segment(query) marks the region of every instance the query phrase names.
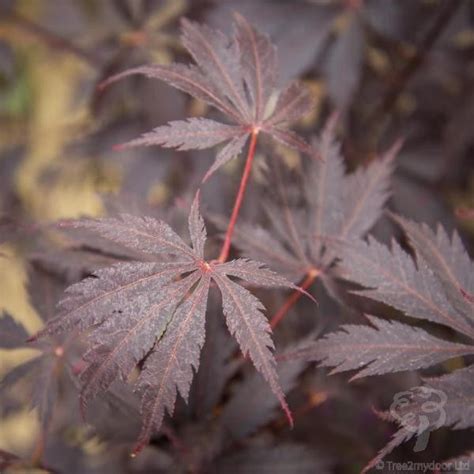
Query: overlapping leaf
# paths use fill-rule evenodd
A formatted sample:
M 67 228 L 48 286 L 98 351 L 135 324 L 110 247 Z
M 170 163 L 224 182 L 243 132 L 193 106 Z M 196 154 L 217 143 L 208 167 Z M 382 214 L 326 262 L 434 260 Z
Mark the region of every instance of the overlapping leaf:
M 127 76 L 138 74 L 161 80 L 215 107 L 236 124 L 228 125 L 207 119 L 190 119 L 186 121 L 175 121 L 155 129 L 139 138 L 118 146 L 124 148 L 142 145 L 159 145 L 183 150 L 209 148 L 221 143 L 227 143 L 206 175 L 205 180 L 218 168 L 241 152 L 249 135 L 263 132 L 286 145 L 309 155 L 315 156 L 315 151 L 303 138 L 286 128 L 311 110 L 312 101 L 307 89 L 298 82 L 292 83 L 282 90 L 273 110 L 269 109 L 277 78 L 277 63 L 276 52 L 268 37 L 258 32 L 242 16 L 235 14 L 235 34 L 230 39 L 222 33 L 186 20 L 182 21 L 182 42 L 198 66 L 186 66 L 181 64 L 144 66 L 128 70 L 105 81 L 104 86 Z
M 389 183 L 393 168 L 393 160 L 399 146 L 395 145 L 388 152 L 365 168 L 361 168 L 350 174 L 345 174 L 344 162 L 340 152 L 340 146 L 335 139 L 336 116 L 333 116 L 314 146 L 320 153 L 322 160 L 311 160 L 304 165 L 303 176 L 298 179 L 303 182 L 304 194 L 304 207 L 295 203 L 300 197 L 297 189 L 298 199 L 290 199 L 287 183 L 294 181 L 295 177 L 281 176 L 286 171 L 275 172 L 271 182 L 273 188 L 279 191 L 276 199 L 266 199 L 265 207 L 271 226 L 271 231 L 258 225 L 237 224 L 234 240 L 235 245 L 247 255 L 260 259 L 279 272 L 295 278 L 301 278 L 310 267 L 321 271 L 331 263 L 337 254 L 330 245 L 332 239 L 357 239 L 365 235 L 380 217 L 384 205 L 389 195 Z
M 473 324 L 473 305 L 465 295 L 472 295 L 474 291 L 474 263 L 470 259 L 457 232 L 453 233 L 451 239 L 440 224 L 435 233 L 426 225 L 420 225 L 397 216 L 393 216 L 406 233 L 418 256 L 428 262 L 442 284 L 447 297 L 457 311 Z
M 263 314 L 263 305 L 249 291 L 230 278 L 236 278 L 264 287 L 294 287 L 290 282 L 253 261 L 239 260 L 223 263 L 204 261 L 204 249 L 206 230 L 195 199 L 188 219 L 192 248 L 187 245 L 171 228 L 161 221 L 124 215 L 119 218 L 88 219 L 71 222 L 71 226 L 97 232 L 102 237 L 146 255 L 148 261 L 126 262 L 95 272 L 93 276 L 69 287 L 58 307 L 58 314 L 39 335 L 54 334 L 75 329 L 88 330 L 89 349 L 84 356 L 86 366 L 80 376 L 82 382 L 81 405 L 84 410 L 89 400 L 108 388 L 117 379 L 126 380 L 133 368 L 140 362 L 144 362 L 135 387 L 142 398 L 143 427 L 135 450 L 139 451 L 147 442 L 154 431 L 160 428 L 165 412 L 172 414 L 177 393 L 187 400 L 193 376 L 193 369 L 198 370 L 200 353 L 205 339 L 205 316 L 211 280 L 217 284 L 222 296 L 223 311 L 229 328 L 241 347 L 264 377 L 286 412 L 290 416 L 277 375 L 269 324 Z
M 466 270 L 471 267 L 471 263 L 457 234 L 450 240 L 441 228 L 436 235 L 426 227 L 397 218 L 415 238 L 424 235 L 423 245 L 415 245 L 417 264 L 394 240 L 391 250 L 373 239 L 341 244 L 342 276 L 370 289 L 361 290 L 356 293 L 387 304 L 401 311 L 407 316 L 444 325 L 474 340 L 474 310 L 472 305 L 467 308 L 469 315 L 458 310 L 453 300 L 460 301 L 464 299 L 458 288 L 465 285 L 468 291 L 472 291 Z M 314 359 L 322 361 L 324 366 L 335 366 L 334 372 L 356 369 L 362 369 L 355 377 L 428 367 L 452 357 L 473 353 L 471 346 L 441 340 L 420 329 L 396 322 L 391 322 L 370 318 L 375 327 L 351 325 L 342 327 L 344 332 L 335 333 L 316 343 L 312 353 Z M 457 288 L 452 282 L 455 274 L 466 276 Z M 443 242 L 442 251 L 433 252 L 439 242 Z
M 343 260 L 342 275 L 349 280 L 373 289 L 361 290 L 356 293 L 390 305 L 414 318 L 423 319 L 450 327 L 471 337 L 474 337 L 474 321 L 469 322 L 453 307 L 443 289 L 442 282 L 427 262 L 419 254 L 417 260 L 417 266 L 411 257 L 394 240 L 391 250 L 370 237 L 367 242 L 359 241 L 345 244 L 341 246 L 340 254 Z M 461 292 L 458 297 L 462 298 Z
M 474 305 L 464 297 L 464 292 L 473 292 L 472 273 L 472 263 L 457 233 L 451 239 L 440 226 L 436 233 L 425 226 L 393 216 L 406 232 L 415 250 L 416 261 L 394 241 L 391 250 L 370 237 L 367 241 L 340 242 L 343 274 L 346 278 L 368 288 L 357 293 L 392 306 L 408 316 L 447 326 L 474 341 Z M 424 330 L 401 323 L 369 318 L 374 327 L 355 325 L 343 326 L 342 331 L 328 335 L 308 349 L 306 357 L 322 361 L 322 365 L 334 367 L 333 373 L 349 370 L 359 370 L 353 378 L 398 371 L 425 368 L 451 358 L 474 353 L 474 346 L 446 341 L 433 336 Z M 442 412 L 446 415 L 442 425 L 451 425 L 455 428 L 465 428 L 473 425 L 474 397 L 471 366 L 442 377 L 430 380 L 429 386 L 441 392 L 448 398 Z M 399 444 L 413 437 L 416 431 L 403 426 L 365 469 L 369 469 Z M 426 396 L 413 393 L 415 398 L 403 406 L 403 411 L 411 416 L 425 416 Z M 439 428 L 440 423 L 428 424 L 424 429 L 431 430 Z

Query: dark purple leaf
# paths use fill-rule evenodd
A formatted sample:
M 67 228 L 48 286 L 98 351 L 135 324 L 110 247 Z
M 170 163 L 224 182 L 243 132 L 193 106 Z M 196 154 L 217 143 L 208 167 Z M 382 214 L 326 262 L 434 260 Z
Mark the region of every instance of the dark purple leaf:
M 244 130 L 240 127 L 236 126 L 227 125 L 205 118 L 190 118 L 183 121 L 173 121 L 164 126 L 158 127 L 152 131 L 144 134 L 140 137 L 129 142 L 119 145 L 120 149 L 128 148 L 138 146 L 143 146 L 160 145 L 167 148 L 175 148 L 179 150 L 202 149 L 209 148 L 230 139 L 241 135 Z
M 271 331 L 269 323 L 262 313 L 263 307 L 259 300 L 248 291 L 221 274 L 216 272 L 213 277 L 222 295 L 223 310 L 230 333 L 235 337 L 244 355 L 248 354 L 256 368 L 263 376 L 278 399 L 287 416 L 291 421 L 291 416 L 282 390 L 279 384 L 275 360 L 270 350 L 274 348 L 270 335 Z
M 411 317 L 423 319 L 448 326 L 469 336 L 474 338 L 474 326 L 466 321 L 452 306 L 444 293 L 442 284 L 424 260 L 418 258 L 418 269 L 411 257 L 393 240 L 391 250 L 370 237 L 367 243 L 362 241 L 356 241 L 342 245 L 340 254 L 342 259 L 342 276 L 361 285 L 372 289 L 357 291 L 358 294 L 380 301 L 396 308 Z
M 215 162 L 211 166 L 204 176 L 203 181 L 205 181 L 218 169 L 234 158 L 238 156 L 244 147 L 248 139 L 248 133 L 245 133 L 230 140 L 217 154 Z
M 190 297 L 179 307 L 169 325 L 165 334 L 160 340 L 152 354 L 147 358 L 144 369 L 140 375 L 137 385 L 142 398 L 142 413 L 144 418 L 142 430 L 134 451 L 140 451 L 147 442 L 154 431 L 160 428 L 166 410 L 169 414 L 173 414 L 177 391 L 186 401 L 188 397 L 194 370 L 198 370 L 200 353 L 205 339 L 205 317 L 210 281 L 209 277 L 203 277 Z
M 387 321 L 371 316 L 367 317 L 373 326 L 355 325 L 348 325 L 342 326 L 340 331 L 333 333 L 314 343 L 303 352 L 308 359 L 321 361 L 320 366 L 334 367 L 330 374 L 351 370 L 359 370 L 350 380 L 367 376 L 407 370 L 414 370 L 438 364 L 448 359 L 474 353 L 474 346 L 470 346 L 446 341 L 433 336 L 424 330 L 394 321 Z
M 228 38 L 219 31 L 213 30 L 204 25 L 199 25 L 184 19 L 182 22 L 182 43 L 190 53 L 201 69 L 220 92 L 224 96 L 228 98 L 238 112 L 243 122 L 252 119 L 247 101 L 246 103 L 242 79 L 242 71 L 240 65 L 240 53 L 236 43 L 230 42 Z
M 184 121 L 171 122 L 117 148 L 144 145 L 158 145 L 177 148 L 181 150 L 210 148 L 227 140 L 231 140 L 219 153 L 214 164 L 204 177 L 205 181 L 218 168 L 240 153 L 249 134 L 262 130 L 281 142 L 306 154 L 315 155 L 314 150 L 298 135 L 285 128 L 305 114 L 313 107 L 307 89 L 295 82 L 283 90 L 269 122 L 263 118 L 270 103 L 277 76 L 277 63 L 275 51 L 267 37 L 258 32 L 240 15 L 235 14 L 235 33 L 233 37 L 228 37 L 222 33 L 184 19 L 182 23 L 182 42 L 196 62 L 197 68 L 180 65 L 162 66 L 142 66 L 116 75 L 102 83 L 103 87 L 130 75 L 139 74 L 163 80 L 181 90 L 216 107 L 234 122 L 236 126 L 226 125 L 207 119 L 195 118 Z
M 264 109 L 276 84 L 277 59 L 276 50 L 268 37 L 255 30 L 247 21 L 244 17 L 239 14 L 235 14 L 235 23 L 237 28 L 236 35 L 236 40 L 240 50 L 240 60 L 243 76 L 248 88 L 252 101 L 254 112 L 253 116 L 257 122 L 261 121 L 263 118 Z
M 22 325 L 18 323 L 8 314 L 4 313 L 0 318 L 0 349 L 12 349 L 24 346 L 25 342 L 28 337 L 28 334 Z
M 141 395 L 143 427 L 134 452 L 140 451 L 154 432 L 160 428 L 165 412 L 173 413 L 177 392 L 187 401 L 194 371 L 198 368 L 200 351 L 204 343 L 204 329 L 208 295 L 211 279 L 221 289 L 224 312 L 228 324 L 244 352 L 249 352 L 256 368 L 262 373 L 290 418 L 275 368 L 275 361 L 270 350 L 273 346 L 268 323 L 262 313 L 263 306 L 250 292 L 229 279 L 228 274 L 255 285 L 293 287 L 291 283 L 253 261 L 241 260 L 223 264 L 216 261 L 206 262 L 203 257 L 206 234 L 204 222 L 199 212 L 198 194 L 191 208 L 188 224 L 193 248 L 189 247 L 167 224 L 152 218 L 140 218 L 124 214 L 121 218 L 88 219 L 70 222 L 71 228 L 85 228 L 155 260 L 150 262 L 133 261 L 98 270 L 90 277 L 68 288 L 58 307 L 58 314 L 34 339 L 46 334 L 53 334 L 74 329 L 87 330 L 88 350 L 84 356 L 85 365 L 80 376 L 82 384 L 81 405 L 84 410 L 88 402 L 118 379 L 126 380 L 134 367 L 143 362 L 136 388 Z M 169 259 L 176 254 L 179 259 Z
M 444 289 L 451 303 L 468 321 L 473 322 L 474 314 L 474 309 L 467 299 L 463 297 L 463 292 L 474 293 L 474 264 L 470 259 L 457 232 L 453 233 L 451 239 L 440 224 L 435 233 L 426 224 L 421 225 L 394 215 L 395 220 L 399 223 L 407 234 L 418 255 L 423 258 L 441 281 Z

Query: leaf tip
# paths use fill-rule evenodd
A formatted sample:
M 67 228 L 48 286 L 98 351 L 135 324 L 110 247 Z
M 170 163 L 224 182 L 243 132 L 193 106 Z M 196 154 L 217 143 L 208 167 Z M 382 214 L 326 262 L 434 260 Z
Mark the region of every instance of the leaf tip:
M 293 429 L 294 427 L 294 420 L 291 411 L 287 405 L 286 402 L 283 407 L 284 412 L 289 425 L 290 429 Z
M 139 440 L 134 446 L 130 455 L 131 458 L 136 458 L 142 451 L 146 444 L 146 441 L 142 440 Z
M 348 381 L 350 383 L 354 382 L 361 378 L 362 378 L 362 374 L 361 376 L 359 371 L 358 373 L 357 373 L 351 377 L 350 378 Z M 336 373 L 335 371 L 334 373 Z
M 319 306 L 319 304 L 316 298 L 309 293 L 303 286 L 295 286 L 294 289 L 303 295 L 307 297 L 317 305 Z M 311 284 L 313 282 L 316 277 L 315 275 L 311 280 Z
M 210 168 L 206 173 L 203 178 L 202 180 L 202 184 L 203 184 L 212 176 L 213 172 L 212 168 Z

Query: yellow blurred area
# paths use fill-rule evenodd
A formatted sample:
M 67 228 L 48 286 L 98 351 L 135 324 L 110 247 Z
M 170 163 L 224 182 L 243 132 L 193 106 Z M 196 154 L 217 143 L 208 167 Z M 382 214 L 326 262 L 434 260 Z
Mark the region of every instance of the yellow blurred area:
M 26 269 L 23 261 L 15 252 L 12 246 L 4 245 L 0 247 L 1 258 L 0 256 L 0 308 L 4 311 L 8 312 L 24 325 L 28 332 L 32 333 L 40 328 L 42 324 L 40 319 L 35 311 L 30 304 L 28 294 L 26 288 L 27 278 Z
M 33 412 L 26 410 L 24 410 L 19 413 L 17 412 L 12 416 L 8 416 L 2 420 L 2 423 L 0 427 L 0 449 L 20 455 L 26 455 L 33 445 L 34 445 L 39 429 L 37 418 Z M 23 472 L 33 472 L 30 470 L 26 470 Z M 16 473 L 21 472 L 15 469 Z
M 33 32 L 12 21 L 0 17 L 0 40 L 11 46 L 15 59 L 16 76 L 8 91 L 7 101 L 14 106 L 0 108 L 0 152 L 20 146 L 24 147 L 13 177 L 13 185 L 22 208 L 31 221 L 44 223 L 59 219 L 102 214 L 103 208 L 99 192 L 116 192 L 122 181 L 121 169 L 113 164 L 103 162 L 100 157 L 80 155 L 71 145 L 82 143 L 86 135 L 99 126 L 90 111 L 91 89 L 97 79 L 97 70 L 81 58 L 39 41 Z M 7 312 L 24 326 L 30 334 L 36 332 L 42 325 L 41 319 L 29 302 L 26 267 L 20 246 L 4 245 L 0 247 L 0 312 Z M 167 63 L 172 59 L 166 48 L 156 46 L 174 41 L 174 37 L 160 33 L 160 29 L 184 12 L 187 6 L 186 0 L 168 0 L 150 16 L 143 31 L 123 31 L 122 42 L 131 46 L 148 48 L 153 61 Z M 0 426 L 0 448 L 21 455 L 31 455 L 38 437 L 38 425 L 35 413 L 27 410 L 7 418 Z M 0 350 L 0 378 L 17 365 L 36 355 L 34 350 Z M 15 12 L 34 24 L 40 23 L 44 7 L 43 1 L 19 0 L 15 5 Z M 158 184 L 149 191 L 148 199 L 152 203 L 161 202 L 168 192 L 163 185 Z M 0 210 L 7 211 L 4 203 L 0 203 Z
M 79 87 L 78 83 L 87 72 L 82 64 L 70 57 L 64 57 L 43 50 L 37 54 L 28 54 L 28 72 L 31 79 L 34 103 L 28 125 L 28 147 L 27 156 L 17 172 L 16 181 L 19 193 L 26 206 L 34 217 L 45 220 L 77 216 L 83 214 L 98 215 L 101 210 L 101 204 L 93 186 L 93 176 L 86 173 L 79 179 L 69 179 L 68 170 L 61 170 L 63 179 L 58 179 L 52 189 L 41 180 L 44 173 L 60 163 L 66 146 L 71 139 L 71 131 L 86 125 L 89 119 L 85 101 L 75 101 L 74 95 Z
M 88 108 L 88 94 L 78 95 L 82 85 L 94 79 L 94 72 L 85 64 L 72 56 L 49 50 L 24 33 L 0 19 L 0 38 L 11 45 L 17 58 L 21 64 L 21 74 L 28 90 L 28 110 L 24 117 L 11 119 L 15 126 L 14 141 L 9 133 L 0 135 L 0 150 L 22 143 L 26 144 L 26 150 L 15 175 L 15 188 L 24 208 L 33 219 L 41 222 L 83 215 L 98 215 L 103 211 L 97 192 L 104 189 L 104 179 L 98 179 L 97 167 L 91 167 L 86 159 L 71 160 L 67 150 L 69 145 L 77 136 L 79 131 L 86 130 L 91 123 Z M 26 287 L 27 279 L 25 264 L 20 250 L 13 246 L 4 245 L 0 249 L 0 310 L 7 312 L 24 325 L 29 333 L 37 331 L 43 324 L 30 303 Z M 0 426 L 0 448 L 21 455 L 30 454 L 38 434 L 38 424 L 35 412 L 26 410 L 7 417 Z M 13 367 L 36 355 L 36 350 L 23 350 L 0 351 L 0 378 Z M 23 14 L 33 17 L 41 2 L 19 2 L 19 8 Z M 121 178 L 109 169 L 113 181 Z
M 26 273 L 23 261 L 15 253 L 12 247 L 4 245 L 0 247 L 0 261 L 0 304 L 2 311 L 7 311 L 23 324 L 30 333 L 39 329 L 42 324 L 35 310 L 31 307 L 25 285 L 26 281 Z M 0 449 L 17 453 L 21 453 L 31 448 L 38 431 L 38 423 L 35 413 L 28 411 L 23 411 L 18 414 L 13 415 L 2 421 L 0 428 Z M 26 361 L 36 355 L 38 351 L 27 349 L 0 351 L 0 378 L 16 365 Z

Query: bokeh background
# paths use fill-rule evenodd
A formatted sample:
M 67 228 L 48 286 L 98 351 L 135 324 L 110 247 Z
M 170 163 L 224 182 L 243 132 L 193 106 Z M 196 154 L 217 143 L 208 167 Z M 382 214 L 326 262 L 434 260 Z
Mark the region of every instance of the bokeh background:
M 168 206 L 184 208 L 214 156 L 212 152 L 177 152 L 154 148 L 115 152 L 112 146 L 174 119 L 207 114 L 206 106 L 159 82 L 133 77 L 100 92 L 96 85 L 112 74 L 138 64 L 189 60 L 179 41 L 179 20 L 183 15 L 229 32 L 233 10 L 239 11 L 275 41 L 279 52 L 282 82 L 297 76 L 307 83 L 316 100 L 316 109 L 296 127 L 308 137 L 316 133 L 333 110 L 340 111 L 339 134 L 349 170 L 372 159 L 375 154 L 401 137 L 405 142 L 397 161 L 390 208 L 409 217 L 432 224 L 440 221 L 446 228 L 458 227 L 472 250 L 474 194 L 474 29 L 474 2 L 465 0 L 22 0 L 0 0 L 0 211 L 5 242 L 0 248 L 0 308 L 22 323 L 31 334 L 43 325 L 28 296 L 26 253 L 47 254 L 35 235 L 36 229 L 58 219 L 102 214 L 119 209 L 158 213 Z M 0 425 L 0 449 L 24 455 L 34 449 L 38 429 L 35 414 L 27 408 L 5 412 Z M 227 214 L 239 175 L 238 164 L 233 162 L 203 187 L 203 200 L 210 212 Z M 34 356 L 31 350 L 1 351 L 0 356 L 0 378 L 13 366 Z M 378 237 L 385 239 L 394 231 L 386 219 L 377 226 Z M 288 150 L 283 150 L 289 164 L 297 164 L 300 157 Z M 259 180 L 258 159 L 253 179 Z M 101 449 L 92 442 L 85 449 Z

